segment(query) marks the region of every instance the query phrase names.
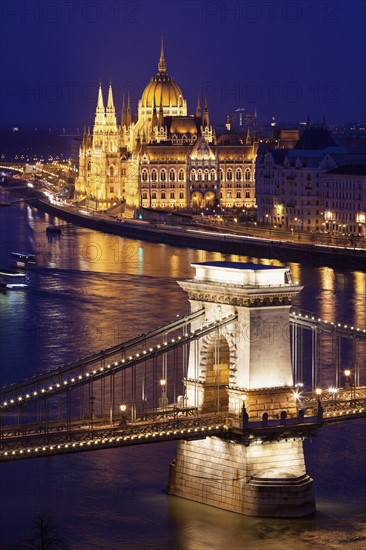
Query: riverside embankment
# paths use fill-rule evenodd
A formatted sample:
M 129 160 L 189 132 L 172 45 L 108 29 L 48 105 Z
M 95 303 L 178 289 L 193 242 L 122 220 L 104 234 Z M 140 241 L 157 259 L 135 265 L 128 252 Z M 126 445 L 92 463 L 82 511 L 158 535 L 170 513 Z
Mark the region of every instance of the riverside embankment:
M 26 187 L 14 189 L 10 186 L 5 188 L 10 193 L 31 201 L 32 206 L 73 224 L 108 233 L 146 241 L 218 252 L 225 254 L 231 254 L 272 259 L 277 259 L 283 262 L 305 262 L 311 265 L 366 270 L 366 250 L 362 249 L 324 245 L 320 244 L 294 243 L 289 241 L 252 236 L 234 232 L 226 229 L 210 227 L 198 224 L 186 225 L 177 225 L 157 224 L 132 220 L 119 221 L 99 214 L 83 213 L 75 206 L 64 206 L 52 204 L 39 192 Z

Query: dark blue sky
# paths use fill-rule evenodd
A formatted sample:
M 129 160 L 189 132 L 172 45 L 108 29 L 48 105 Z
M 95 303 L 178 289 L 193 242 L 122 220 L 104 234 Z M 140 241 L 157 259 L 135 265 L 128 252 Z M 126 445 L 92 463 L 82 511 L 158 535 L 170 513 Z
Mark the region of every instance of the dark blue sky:
M 1 70 L 2 76 L 0 125 L 79 126 L 92 123 L 95 109 L 96 87 L 101 78 L 106 93 L 109 80 L 113 82 L 119 115 L 122 91 L 131 90 L 134 110 L 144 87 L 157 70 L 161 32 L 164 38 L 168 71 L 182 88 L 190 113 L 194 112 L 198 94 L 207 93 L 211 117 L 215 124 L 224 123 L 226 113 L 240 107 L 257 111 L 259 120 L 265 122 L 274 116 L 279 120 L 300 121 L 310 115 L 311 120 L 319 121 L 325 113 L 328 122 L 345 122 L 353 120 L 366 121 L 366 64 L 365 25 L 366 3 L 361 0 L 300 0 L 194 1 L 42 0 L 3 0 L 0 6 L 1 26 Z

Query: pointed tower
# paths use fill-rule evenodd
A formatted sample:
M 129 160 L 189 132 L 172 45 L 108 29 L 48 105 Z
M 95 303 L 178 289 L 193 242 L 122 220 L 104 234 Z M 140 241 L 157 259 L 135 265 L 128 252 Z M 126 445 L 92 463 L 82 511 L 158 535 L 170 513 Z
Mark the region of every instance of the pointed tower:
M 196 117 L 201 118 L 202 114 L 200 100 L 200 96 L 198 96 L 196 111 Z
M 127 109 L 126 124 L 128 128 L 132 122 L 131 106 L 130 101 L 130 92 L 128 94 Z
M 86 131 L 86 126 L 84 125 L 83 135 L 82 140 L 82 146 L 81 146 L 84 150 L 86 147 L 86 140 L 87 136 Z
M 158 119 L 158 123 L 159 127 L 163 126 L 164 122 L 164 113 L 162 103 L 162 96 L 160 99 L 160 105 Z
M 152 125 L 152 128 L 156 127 L 158 123 L 158 120 L 156 108 L 155 102 L 153 106 Z
M 104 106 L 102 88 L 101 83 L 100 82 L 98 93 L 98 98 L 95 118 L 94 127 L 94 133 L 103 131 L 105 124 L 105 110 Z
M 92 145 L 92 136 L 90 128 L 90 126 L 88 126 L 87 133 L 87 148 L 91 149 Z
M 167 69 L 164 52 L 164 46 L 163 37 L 162 35 L 161 42 L 161 47 L 160 56 L 158 64 L 158 70 L 160 74 L 166 74 L 167 70 Z
M 117 130 L 117 126 L 116 115 L 113 98 L 112 86 L 111 82 L 110 82 L 108 94 L 107 106 L 106 111 L 106 125 L 108 126 L 108 130 Z
M 203 124 L 204 127 L 208 127 L 209 125 L 209 114 L 207 101 L 207 97 L 205 95 L 204 107 Z
M 126 119 L 127 117 L 125 103 L 125 97 L 123 93 L 122 102 L 122 106 L 121 123 L 121 127 L 125 126 L 126 124 Z
M 252 145 L 252 139 L 250 131 L 250 127 L 248 127 L 246 139 L 246 145 Z

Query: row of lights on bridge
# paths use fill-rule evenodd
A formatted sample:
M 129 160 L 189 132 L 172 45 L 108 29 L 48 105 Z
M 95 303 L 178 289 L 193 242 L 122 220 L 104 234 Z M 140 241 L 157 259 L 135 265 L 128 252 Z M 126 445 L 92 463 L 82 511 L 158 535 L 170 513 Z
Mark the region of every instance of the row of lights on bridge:
M 82 375 L 76 376 L 62 382 L 51 385 L 47 388 L 42 388 L 41 390 L 19 396 L 3 402 L 2 406 L 6 407 L 15 403 L 30 399 L 32 397 L 36 397 L 40 394 L 45 394 L 59 389 L 72 383 L 77 383 L 84 379 L 101 373 L 107 369 L 126 363 L 126 361 L 131 361 L 148 355 L 156 350 L 160 350 L 163 346 L 168 346 L 169 344 L 173 344 L 182 339 L 179 335 L 177 338 L 173 338 L 170 342 L 164 341 L 162 345 L 158 343 L 155 347 L 150 347 L 149 350 L 144 350 L 140 353 L 136 353 L 134 356 L 130 355 L 127 359 L 123 359 L 119 362 L 117 361 L 112 364 L 107 365 L 107 367 L 100 367 L 100 369 L 95 369 Z M 184 337 L 188 339 L 189 334 L 185 332 Z M 165 385 L 166 381 L 160 381 L 160 385 Z M 194 331 L 190 334 L 193 335 Z
M 324 319 L 318 318 L 313 317 L 315 316 L 310 316 L 306 314 L 297 313 L 292 313 L 292 314 L 295 318 L 298 317 L 314 321 L 321 322 L 325 324 L 328 324 L 334 327 L 338 328 L 342 328 L 358 332 L 366 333 L 366 329 L 361 329 L 357 327 L 347 325 L 347 324 L 342 325 L 342 323 L 336 323 L 332 321 L 322 320 Z
M 224 427 L 221 425 L 209 425 L 211 426 L 206 426 L 191 428 L 151 432 L 144 434 L 135 434 L 99 439 L 91 439 L 87 441 L 83 441 L 78 443 L 69 443 L 22 449 L 0 452 L 4 457 L 11 456 L 50 451 L 70 450 L 93 445 L 104 445 L 114 443 L 124 442 L 136 439 L 146 439 L 173 435 L 195 433 L 205 431 L 219 430 Z M 121 407 L 126 407 L 125 405 L 121 405 Z
M 62 382 L 51 385 L 47 388 L 43 388 L 38 391 L 34 391 L 11 399 L 2 403 L 2 407 L 7 407 L 16 403 L 20 403 L 24 400 L 25 401 L 29 400 L 33 397 L 36 397 L 40 394 L 46 394 L 67 386 L 71 383 L 72 384 L 77 383 L 88 377 L 102 373 L 105 369 L 103 366 L 99 369 L 95 369 L 82 375 L 81 374 L 76 377 L 71 378 Z M 147 356 L 155 351 L 160 350 L 164 346 L 172 345 L 182 340 L 182 336 L 179 335 L 177 338 L 173 338 L 169 341 L 167 340 L 163 341 L 163 344 L 158 344 L 154 347 L 150 347 L 148 350 L 144 350 L 140 353 L 136 353 L 134 356 L 130 355 L 127 359 L 123 359 L 119 362 L 117 361 L 112 364 L 107 365 L 107 369 L 110 369 L 114 366 L 122 365 L 129 361 L 133 361 L 142 357 Z M 187 338 L 194 335 L 199 329 L 195 331 L 186 332 L 183 336 Z M 219 323 L 210 323 L 214 325 Z

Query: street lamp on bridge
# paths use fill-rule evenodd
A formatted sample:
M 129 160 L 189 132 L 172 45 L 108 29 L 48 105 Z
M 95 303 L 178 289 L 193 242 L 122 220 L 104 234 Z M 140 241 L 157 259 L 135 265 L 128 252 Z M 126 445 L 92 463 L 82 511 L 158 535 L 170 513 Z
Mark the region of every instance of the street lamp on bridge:
M 168 405 L 168 401 L 166 393 L 166 379 L 162 379 L 160 380 L 161 392 L 161 396 L 159 399 L 159 407 L 163 409 L 166 409 Z
M 344 388 L 346 391 L 350 391 L 351 389 L 351 383 L 350 379 L 351 371 L 348 369 L 347 368 L 344 372 L 345 378 L 346 376 L 345 381 Z
M 126 425 L 127 423 L 126 419 L 126 415 L 125 414 L 127 409 L 127 405 L 125 404 L 121 404 L 120 406 L 121 416 L 120 425 Z

